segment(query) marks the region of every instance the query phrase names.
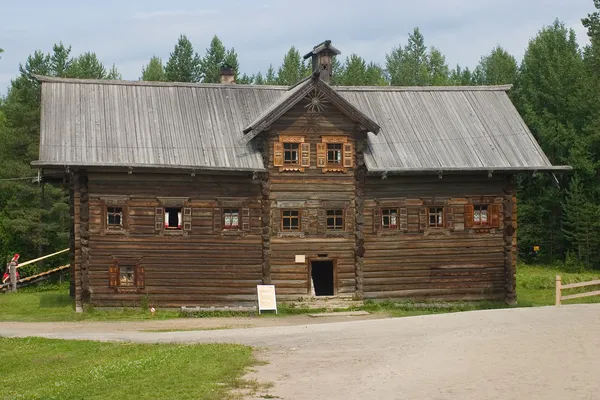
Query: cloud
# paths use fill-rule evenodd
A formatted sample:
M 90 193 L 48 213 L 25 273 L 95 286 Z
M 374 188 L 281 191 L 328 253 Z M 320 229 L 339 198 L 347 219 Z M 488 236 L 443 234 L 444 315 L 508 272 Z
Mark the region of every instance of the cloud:
M 141 12 L 137 12 L 132 15 L 131 19 L 136 20 L 166 19 L 172 18 L 187 17 L 196 17 L 209 15 L 218 13 L 216 10 L 199 10 L 195 11 L 177 10 L 162 10 L 164 11 Z
M 347 0 L 341 5 L 336 1 L 304 0 L 299 4 L 291 0 L 229 0 L 225 2 L 202 0 L 170 0 L 167 9 L 163 0 L 147 0 L 143 2 L 124 2 L 120 0 L 107 0 L 100 6 L 74 0 L 64 0 L 63 7 L 54 7 L 51 3 L 34 0 L 28 3 L 14 3 L 10 9 L 3 9 L 3 26 L 0 30 L 0 46 L 6 50 L 0 61 L 0 94 L 18 72 L 18 64 L 36 49 L 50 51 L 53 43 L 60 41 L 72 46 L 74 55 L 93 50 L 108 67 L 115 63 L 125 79 L 138 79 L 144 66 L 154 54 L 167 60 L 180 34 L 187 34 L 198 53 L 203 54 L 216 33 L 227 47 L 235 47 L 243 73 L 265 72 L 270 64 L 277 68 L 290 46 L 295 45 L 302 54 L 324 39 L 331 39 L 345 57 L 355 52 L 370 61 L 385 63 L 385 56 L 393 47 L 406 44 L 408 34 L 418 25 L 425 37 L 426 44 L 440 49 L 450 65 L 475 66 L 481 57 L 499 43 L 520 60 L 528 43 L 544 25 L 550 25 L 557 17 L 576 30 L 581 44 L 588 42 L 579 20 L 593 10 L 592 0 L 419 0 L 381 0 L 367 4 L 362 0 Z

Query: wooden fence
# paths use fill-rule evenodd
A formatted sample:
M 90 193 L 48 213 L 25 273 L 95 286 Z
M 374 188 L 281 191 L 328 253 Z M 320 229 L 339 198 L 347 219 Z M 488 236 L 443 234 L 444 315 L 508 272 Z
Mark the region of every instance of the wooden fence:
M 38 278 L 41 279 L 45 279 L 55 272 L 61 272 L 67 269 L 68 266 L 63 266 L 28 277 L 29 278 L 17 279 L 17 269 L 40 261 L 52 257 L 69 251 L 69 249 L 65 249 L 60 251 L 44 256 L 19 264 L 18 263 L 19 254 L 16 254 L 12 261 L 7 264 L 6 273 L 7 276 L 0 281 L 0 289 L 7 287 L 8 291 L 17 291 L 17 283 L 32 282 Z
M 560 306 L 562 301 L 567 300 L 586 297 L 600 295 L 600 290 L 589 292 L 575 294 L 569 295 L 562 295 L 562 290 L 569 289 L 591 286 L 596 286 L 600 285 L 600 280 L 595 280 L 586 282 L 582 282 L 564 285 L 562 284 L 560 275 L 556 275 L 556 301 L 555 305 Z

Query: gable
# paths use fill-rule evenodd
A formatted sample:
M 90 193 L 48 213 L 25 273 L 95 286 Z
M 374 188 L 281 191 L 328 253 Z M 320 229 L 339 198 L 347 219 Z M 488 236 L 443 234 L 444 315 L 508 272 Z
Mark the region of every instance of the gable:
M 344 98 L 333 88 L 319 79 L 317 75 L 313 75 L 293 87 L 267 109 L 256 119 L 243 130 L 246 136 L 244 141 L 248 142 L 264 131 L 269 129 L 274 122 L 278 120 L 293 107 L 304 99 L 321 102 L 325 101 L 332 106 L 336 108 L 354 122 L 360 125 L 365 132 L 370 132 L 376 135 L 379 131 L 380 127 L 376 122 Z M 315 109 L 316 111 L 320 105 L 314 104 Z M 308 111 L 315 111 L 309 107 Z

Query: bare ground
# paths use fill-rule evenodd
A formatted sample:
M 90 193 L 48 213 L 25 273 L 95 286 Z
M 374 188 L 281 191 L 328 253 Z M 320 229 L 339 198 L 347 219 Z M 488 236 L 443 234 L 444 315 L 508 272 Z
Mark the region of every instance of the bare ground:
M 263 382 L 274 382 L 274 387 L 254 398 L 311 399 L 593 399 L 600 398 L 600 382 L 597 378 L 600 367 L 600 304 L 536 308 L 508 309 L 389 319 L 357 317 L 336 317 L 338 321 L 301 316 L 286 318 L 236 318 L 142 322 L 26 323 L 0 323 L 0 336 L 40 336 L 70 339 L 123 340 L 143 342 L 235 342 L 258 347 L 258 357 L 269 362 L 248 376 Z M 210 329 L 240 325 L 258 327 L 241 329 L 152 332 L 147 330 L 182 329 Z

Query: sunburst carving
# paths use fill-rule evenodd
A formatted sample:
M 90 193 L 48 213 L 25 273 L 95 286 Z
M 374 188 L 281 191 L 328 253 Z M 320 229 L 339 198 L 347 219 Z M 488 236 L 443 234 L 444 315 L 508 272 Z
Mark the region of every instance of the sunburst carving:
M 320 114 L 313 112 L 307 112 L 305 115 L 305 119 L 303 129 L 306 132 L 317 132 L 319 128 L 320 124 L 320 119 L 322 118 Z
M 308 103 L 305 107 L 308 113 L 312 113 L 319 114 L 323 112 L 327 107 L 327 99 L 325 95 L 320 91 L 315 89 L 309 93 L 306 97 Z

